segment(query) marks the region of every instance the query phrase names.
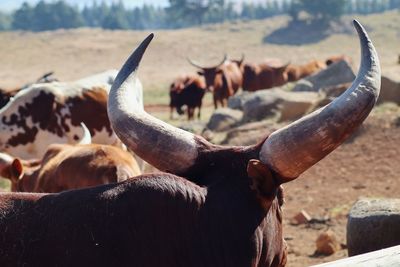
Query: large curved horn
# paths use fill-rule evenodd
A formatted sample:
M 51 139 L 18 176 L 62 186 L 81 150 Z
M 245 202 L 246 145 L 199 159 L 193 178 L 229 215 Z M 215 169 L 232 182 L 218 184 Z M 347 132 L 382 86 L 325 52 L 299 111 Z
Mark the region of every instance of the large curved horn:
M 122 142 L 140 157 L 160 170 L 175 173 L 183 172 L 192 166 L 198 155 L 198 151 L 194 136 L 193 134 L 174 127 L 164 122 L 153 117 L 144 111 L 137 98 L 137 94 L 141 87 L 140 83 L 136 76 L 138 66 L 147 47 L 153 38 L 153 34 L 150 34 L 139 46 L 128 59 L 118 74 L 113 84 L 109 94 L 108 107 L 108 114 L 112 127 Z
M 263 145 L 260 154 L 260 160 L 282 176 L 285 177 L 281 182 L 287 182 L 295 178 L 323 158 L 347 139 L 366 118 L 373 107 L 378 97 L 380 88 L 380 78 L 381 74 L 378 56 L 372 43 L 364 29 L 355 19 L 353 22 L 359 36 L 361 48 L 361 62 L 359 71 L 355 80 L 349 89 L 346 90 L 343 94 L 328 105 L 273 133 L 270 136 Z
M 187 58 L 188 62 L 192 65 L 197 68 L 204 69 L 208 69 L 217 68 L 223 64 L 227 59 L 227 55 L 225 52 L 223 60 L 220 63 L 213 67 L 202 67 L 197 63 L 192 60 L 188 57 Z

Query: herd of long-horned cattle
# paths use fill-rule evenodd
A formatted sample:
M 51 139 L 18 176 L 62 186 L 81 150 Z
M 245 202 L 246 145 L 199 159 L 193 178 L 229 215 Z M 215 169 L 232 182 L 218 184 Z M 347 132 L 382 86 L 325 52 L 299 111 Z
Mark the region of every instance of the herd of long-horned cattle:
M 257 144 L 246 146 L 225 147 L 212 144 L 201 137 L 154 118 L 143 109 L 142 87 L 137 74 L 140 62 L 153 37 L 152 33 L 141 43 L 127 60 L 116 76 L 104 74 L 70 83 L 53 82 L 30 85 L 11 96 L 0 111 L 0 175 L 11 180 L 11 192 L 0 192 L 0 266 L 248 266 L 282 266 L 286 265 L 287 249 L 282 232 L 283 184 L 294 180 L 344 142 L 366 118 L 376 102 L 380 88 L 380 65 L 374 46 L 362 26 L 354 20 L 361 47 L 361 62 L 358 74 L 350 88 L 328 105 L 272 133 Z M 171 85 L 179 92 L 171 91 L 171 105 L 179 110 L 187 103 L 178 98 L 182 90 L 189 88 L 185 94 L 192 107 L 200 107 L 205 88 L 213 92 L 215 105 L 222 103 L 240 87 L 250 91 L 276 86 L 305 75 L 304 67 L 288 64 L 278 68 L 265 64 L 255 65 L 243 62 L 243 57 L 239 60 L 224 60 L 219 66 L 204 68 L 190 60 L 205 80 L 195 75 L 180 78 Z M 155 173 L 142 175 L 135 158 L 140 158 L 160 171 Z M 268 80 L 257 74 L 270 73 L 276 78 Z M 307 67 L 320 68 L 317 61 Z M 193 118 L 193 108 L 188 115 Z
M 186 106 L 188 119 L 190 120 L 194 118 L 195 109 L 198 108 L 198 113 L 197 117 L 200 118 L 202 104 L 202 100 L 206 92 L 211 92 L 213 96 L 214 108 L 216 109 L 219 105 L 223 107 L 227 105 L 227 100 L 237 92 L 239 88 L 249 92 L 281 86 L 289 82 L 294 82 L 323 70 L 328 66 L 336 62 L 344 60 L 351 64 L 352 59 L 344 55 L 331 56 L 324 61 L 318 60 L 314 60 L 302 65 L 291 64 L 289 63 L 282 65 L 280 60 L 275 58 L 266 60 L 260 63 L 244 62 L 245 56 L 243 53 L 240 60 L 228 59 L 226 54 L 220 63 L 213 67 L 202 67 L 197 63 L 188 58 L 189 63 L 200 70 L 195 74 L 182 74 L 173 81 L 170 86 L 170 117 L 172 120 L 174 109 L 180 115 L 185 114 L 181 107 Z

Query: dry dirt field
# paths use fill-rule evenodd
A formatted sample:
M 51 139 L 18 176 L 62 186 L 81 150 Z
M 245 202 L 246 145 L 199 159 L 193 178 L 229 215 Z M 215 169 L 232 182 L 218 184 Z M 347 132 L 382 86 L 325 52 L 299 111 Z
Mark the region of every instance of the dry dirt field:
M 342 146 L 295 181 L 285 186 L 286 203 L 285 210 L 284 235 L 289 245 L 289 255 L 288 266 L 307 266 L 348 256 L 344 249 L 328 257 L 314 255 L 316 239 L 319 233 L 327 229 L 332 229 L 337 235 L 340 241 L 345 244 L 346 215 L 353 202 L 362 197 L 399 197 L 400 187 L 400 108 L 394 105 L 387 105 L 375 109 L 357 136 Z M 230 23 L 173 31 L 155 31 L 156 37 L 144 57 L 139 74 L 145 88 L 145 103 L 150 112 L 163 119 L 167 118 L 168 84 L 177 74 L 196 71 L 186 61 L 187 56 L 205 65 L 213 65 L 221 60 L 225 51 L 230 57 L 239 58 L 243 52 L 248 60 L 258 62 L 268 58 L 278 58 L 285 62 L 300 63 L 313 59 L 323 59 L 334 54 L 347 54 L 353 58 L 355 70 L 358 68 L 359 50 L 357 37 L 353 34 L 335 34 L 318 42 L 301 45 L 279 45 L 263 43 L 263 38 L 275 30 L 287 25 L 288 17 L 278 17 L 268 20 Z M 7 88 L 17 87 L 34 80 L 47 71 L 55 71 L 57 78 L 64 81 L 74 80 L 94 73 L 113 68 L 119 68 L 134 48 L 150 32 L 146 31 L 105 31 L 98 29 L 79 29 L 75 30 L 36 33 L 20 32 L 0 33 L 0 87 Z M 397 11 L 383 14 L 357 17 L 366 27 L 377 48 L 381 61 L 383 73 L 392 76 L 400 74 L 400 66 L 396 63 L 400 52 L 400 15 Z M 331 219 L 327 223 L 298 226 L 290 225 L 289 219 L 303 208 L 314 218 L 327 216 Z M 207 118 L 212 110 L 208 96 L 203 120 Z M 349 24 L 352 18 L 346 18 Z

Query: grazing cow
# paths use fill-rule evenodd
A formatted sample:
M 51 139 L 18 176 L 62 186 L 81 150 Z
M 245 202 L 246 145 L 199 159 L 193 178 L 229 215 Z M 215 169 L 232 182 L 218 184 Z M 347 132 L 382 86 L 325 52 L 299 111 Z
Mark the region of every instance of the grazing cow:
M 266 89 L 278 86 L 284 85 L 288 80 L 288 76 L 286 71 L 289 65 L 289 64 L 282 66 L 278 67 L 274 67 L 270 65 L 265 63 L 257 64 L 250 63 L 246 63 L 243 68 L 243 87 L 242 85 L 244 91 L 256 91 L 262 89 Z
M 303 78 L 313 74 L 325 68 L 326 67 L 325 63 L 317 60 L 315 60 L 303 65 L 295 65 L 291 64 L 287 67 L 287 71 L 288 80 L 291 81 L 296 81 Z
M 64 192 L 57 194 L 32 194 L 0 193 L 0 266 L 26 265 L 31 266 L 192 266 L 239 266 L 276 267 L 286 265 L 286 247 L 282 234 L 282 210 L 283 198 L 281 184 L 291 181 L 331 152 L 348 138 L 367 117 L 378 97 L 380 84 L 380 69 L 376 51 L 361 25 L 355 22 L 362 49 L 362 58 L 360 70 L 353 84 L 343 95 L 327 106 L 273 133 L 257 145 L 246 147 L 224 147 L 211 144 L 202 138 L 158 120 L 146 113 L 135 100 L 137 69 L 142 56 L 153 35 L 146 38 L 121 69 L 110 91 L 108 106 L 110 120 L 116 133 L 126 145 L 163 172 L 140 176 L 120 183 Z
M 50 144 L 57 143 L 65 143 L 74 144 L 80 139 L 81 133 L 80 123 L 83 122 L 88 128 L 91 134 L 94 143 L 105 144 L 120 144 L 119 140 L 112 130 L 109 121 L 106 108 L 109 86 L 85 87 L 97 83 L 92 81 L 81 80 L 74 83 L 56 83 L 36 84 L 18 92 L 8 104 L 0 110 L 0 151 L 7 153 L 22 159 L 41 158 L 44 154 L 46 149 Z
M 188 120 L 193 119 L 194 115 L 195 108 L 198 108 L 198 118 L 200 119 L 202 100 L 204 96 L 205 92 L 205 84 L 204 80 L 200 77 L 196 75 L 186 75 L 176 78 L 170 86 L 170 118 L 173 119 L 173 109 L 176 108 L 178 114 L 182 115 L 184 112 L 181 108 L 186 105 L 187 109 Z
M 352 59 L 349 57 L 345 55 L 337 55 L 329 57 L 328 57 L 325 62 L 326 66 L 328 66 L 332 64 L 343 60 L 350 64 L 352 64 Z
M 197 74 L 204 76 L 206 84 L 206 89 L 213 93 L 213 99 L 215 110 L 218 106 L 218 101 L 222 107 L 226 106 L 228 98 L 236 93 L 238 89 L 242 86 L 242 73 L 237 63 L 227 60 L 226 54 L 221 63 L 213 67 L 207 67 L 207 68 L 199 66 L 198 64 L 189 59 L 188 58 L 189 63 L 198 68 L 201 69 Z

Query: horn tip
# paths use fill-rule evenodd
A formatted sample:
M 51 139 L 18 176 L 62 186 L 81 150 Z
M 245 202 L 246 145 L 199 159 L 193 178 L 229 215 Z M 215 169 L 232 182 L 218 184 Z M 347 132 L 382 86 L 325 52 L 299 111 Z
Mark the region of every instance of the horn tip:
M 353 24 L 358 33 L 363 35 L 367 36 L 367 34 L 364 27 L 362 25 L 358 20 L 354 19 L 353 20 Z

